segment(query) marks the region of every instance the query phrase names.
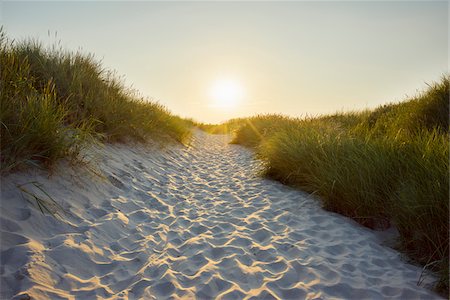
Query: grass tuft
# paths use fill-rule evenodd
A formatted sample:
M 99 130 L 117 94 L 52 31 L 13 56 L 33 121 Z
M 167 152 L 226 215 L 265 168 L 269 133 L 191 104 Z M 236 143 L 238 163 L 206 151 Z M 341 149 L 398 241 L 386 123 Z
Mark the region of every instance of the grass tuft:
M 398 228 L 400 235 L 400 248 L 416 261 L 440 273 L 440 280 L 435 287 L 448 296 L 449 216 L 449 121 L 449 77 L 444 75 L 441 81 L 433 84 L 424 92 L 402 103 L 384 105 L 372 111 L 343 113 L 315 118 L 295 119 L 277 115 L 259 116 L 243 120 L 234 137 L 234 142 L 254 148 L 259 156 L 267 162 L 264 174 L 285 183 L 296 186 L 322 197 L 324 208 L 350 217 L 371 228 L 386 228 L 391 222 Z
M 123 142 L 130 140 L 145 141 L 149 138 L 162 140 L 173 139 L 182 142 L 190 135 L 190 122 L 173 115 L 163 106 L 138 96 L 136 92 L 126 88 L 120 80 L 111 72 L 104 70 L 99 62 L 91 55 L 69 52 L 56 47 L 46 49 L 36 40 L 10 41 L 4 31 L 0 28 L 0 93 L 1 173 L 26 165 L 43 165 L 48 167 L 62 157 L 76 159 L 83 148 L 94 141 Z

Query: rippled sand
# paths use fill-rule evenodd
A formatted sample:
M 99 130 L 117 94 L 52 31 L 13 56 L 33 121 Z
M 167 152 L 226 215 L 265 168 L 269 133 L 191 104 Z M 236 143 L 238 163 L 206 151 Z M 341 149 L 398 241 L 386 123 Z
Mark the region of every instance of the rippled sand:
M 426 299 L 439 298 L 435 293 L 415 285 L 422 271 L 418 267 L 405 263 L 397 252 L 380 245 L 380 239 L 371 231 L 341 216 L 322 210 L 318 202 L 306 194 L 257 176 L 261 166 L 247 149 L 228 143 L 228 136 L 213 136 L 196 131 L 191 147 L 173 147 L 161 151 L 151 148 L 110 145 L 97 151 L 98 166 L 105 178 L 78 169 L 72 170 L 61 165 L 50 178 L 42 172 L 14 174 L 2 179 L 1 212 L 1 300 L 25 293 L 36 299 L 90 299 L 105 298 L 156 299 L 179 298 L 216 299 L 343 299 Z M 27 203 L 15 185 L 35 180 L 42 183 L 45 189 L 65 209 L 64 222 L 42 214 Z M 29 184 L 24 186 L 45 198 L 37 188 Z

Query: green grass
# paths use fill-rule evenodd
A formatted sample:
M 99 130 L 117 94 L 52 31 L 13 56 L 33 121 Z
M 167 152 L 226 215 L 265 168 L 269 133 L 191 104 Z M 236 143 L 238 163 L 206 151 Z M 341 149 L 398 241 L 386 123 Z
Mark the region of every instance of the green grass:
M 400 235 L 400 248 L 414 260 L 440 273 L 440 280 L 437 284 L 436 289 L 448 294 L 449 218 L 449 133 L 449 79 L 446 75 L 440 82 L 430 85 L 428 90 L 402 103 L 384 105 L 372 111 L 353 112 L 306 119 L 294 119 L 276 115 L 259 116 L 243 120 L 234 137 L 234 143 L 254 147 L 258 156 L 267 162 L 264 174 L 285 183 L 296 186 L 320 196 L 326 209 L 346 215 L 371 228 L 385 228 L 390 222 L 398 228 Z
M 30 40 L 16 42 L 8 39 L 1 28 L 0 33 L 0 84 L 1 172 L 6 172 L 29 164 L 50 166 L 60 158 L 65 157 L 76 160 L 83 148 L 95 141 L 115 142 L 156 140 L 167 140 L 174 139 L 182 142 L 189 136 L 191 122 L 173 115 L 160 104 L 147 101 L 125 86 L 113 73 L 106 70 L 90 55 L 70 52 L 54 47 L 46 49 L 38 41 Z

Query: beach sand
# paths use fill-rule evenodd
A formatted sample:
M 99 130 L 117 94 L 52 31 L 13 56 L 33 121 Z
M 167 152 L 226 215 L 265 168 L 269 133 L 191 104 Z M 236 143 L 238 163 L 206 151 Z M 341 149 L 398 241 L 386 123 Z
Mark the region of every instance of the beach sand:
M 64 162 L 58 165 L 50 177 L 45 171 L 35 170 L 11 174 L 1 180 L 1 299 L 27 299 L 27 295 L 35 299 L 164 299 L 168 298 L 231 299 L 437 299 L 438 295 L 416 284 L 421 274 L 419 267 L 406 263 L 399 253 L 383 245 L 379 235 L 347 218 L 321 209 L 319 201 L 308 194 L 257 176 L 262 166 L 249 150 L 237 145 L 229 145 L 229 136 L 214 136 L 196 131 L 190 146 L 171 146 L 161 150 L 155 146 L 108 145 L 91 151 L 96 159 L 93 163 L 103 176 L 98 176 L 82 167 L 71 168 Z M 58 218 L 43 214 L 25 199 L 35 203 L 17 185 L 45 200 L 49 197 L 31 182 L 38 182 L 44 191 L 60 205 Z

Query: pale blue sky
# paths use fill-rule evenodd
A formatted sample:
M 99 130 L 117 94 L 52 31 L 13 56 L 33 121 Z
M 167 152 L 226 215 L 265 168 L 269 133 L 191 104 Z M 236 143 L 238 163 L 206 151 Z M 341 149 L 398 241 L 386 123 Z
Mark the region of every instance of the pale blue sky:
M 448 70 L 448 2 L 339 2 L 330 2 L 1 2 L 1 23 L 11 38 L 36 37 L 46 44 L 60 40 L 66 49 L 89 51 L 102 61 L 106 68 L 113 69 L 125 77 L 127 85 L 131 85 L 145 95 L 154 98 L 177 114 L 208 122 L 222 121 L 231 117 L 244 116 L 260 113 L 281 113 L 293 116 L 314 115 L 345 110 L 356 110 L 375 107 L 383 103 L 402 100 L 405 96 L 425 87 L 425 82 L 436 80 Z M 213 106 L 209 91 L 214 82 L 221 78 L 231 79 L 242 85 L 245 93 L 237 107 L 225 109 Z M 57 37 L 48 37 L 48 30 L 59 33 Z

